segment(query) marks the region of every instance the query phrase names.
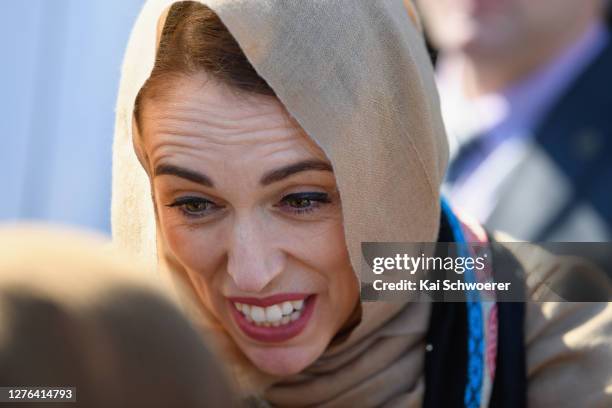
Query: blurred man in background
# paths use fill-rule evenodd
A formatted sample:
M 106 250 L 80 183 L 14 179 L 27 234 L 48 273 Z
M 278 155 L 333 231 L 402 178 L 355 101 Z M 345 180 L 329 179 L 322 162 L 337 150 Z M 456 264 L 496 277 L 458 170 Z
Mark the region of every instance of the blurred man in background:
M 518 238 L 533 241 L 609 241 L 612 234 L 612 95 L 609 76 L 612 71 L 612 49 L 605 21 L 604 0 L 419 0 L 419 7 L 433 45 L 439 49 L 437 72 L 444 119 L 451 142 L 451 161 L 445 188 L 454 205 L 470 213 L 491 228 L 506 231 Z

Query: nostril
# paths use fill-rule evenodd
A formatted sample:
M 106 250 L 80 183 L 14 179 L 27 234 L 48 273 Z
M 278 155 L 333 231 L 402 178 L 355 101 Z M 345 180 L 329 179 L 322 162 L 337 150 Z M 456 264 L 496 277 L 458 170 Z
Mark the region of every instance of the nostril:
M 236 252 L 228 257 L 227 270 L 237 288 L 245 292 L 256 293 L 263 291 L 269 285 L 285 270 L 286 259 L 282 251 L 271 249 L 264 250 L 260 246 L 260 252 L 254 253 L 256 251 L 243 251 L 241 254 Z

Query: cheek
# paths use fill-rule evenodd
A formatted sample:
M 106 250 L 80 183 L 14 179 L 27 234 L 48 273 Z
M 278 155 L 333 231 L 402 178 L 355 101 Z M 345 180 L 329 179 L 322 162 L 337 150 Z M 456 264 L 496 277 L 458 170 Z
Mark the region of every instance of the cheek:
M 352 267 L 346 246 L 344 232 L 341 221 L 335 220 L 321 228 L 318 234 L 314 234 L 312 239 L 300 240 L 294 250 L 297 258 L 319 274 L 326 283 L 326 293 L 327 303 L 337 311 L 342 310 L 346 314 L 346 308 L 350 312 L 358 296 L 358 282 L 355 272 Z M 343 314 L 331 313 L 329 315 L 337 316 L 340 320 L 344 318 Z
M 282 239 L 285 243 L 285 248 L 295 257 L 315 270 L 324 275 L 329 279 L 333 279 L 333 275 L 331 271 L 350 266 L 345 241 L 344 233 L 340 217 L 334 217 L 321 221 L 314 225 L 303 226 L 285 225 L 281 231 L 276 231 L 277 235 L 282 237 Z
M 213 228 L 202 229 L 197 227 L 191 227 L 177 223 L 174 217 L 167 217 L 160 215 L 161 228 L 167 245 L 180 264 L 188 270 L 193 280 L 196 273 L 200 281 L 197 286 L 202 283 L 208 288 L 213 285 L 218 274 L 214 273 L 219 269 L 223 259 L 224 251 L 219 229 Z
M 214 230 L 204 232 L 196 228 L 167 226 L 162 228 L 168 246 L 179 263 L 186 269 L 189 279 L 203 306 L 219 319 L 218 311 L 219 307 L 218 295 L 223 284 L 223 274 L 216 272 L 221 270 L 225 252 L 222 247 L 221 240 L 216 238 L 219 234 Z

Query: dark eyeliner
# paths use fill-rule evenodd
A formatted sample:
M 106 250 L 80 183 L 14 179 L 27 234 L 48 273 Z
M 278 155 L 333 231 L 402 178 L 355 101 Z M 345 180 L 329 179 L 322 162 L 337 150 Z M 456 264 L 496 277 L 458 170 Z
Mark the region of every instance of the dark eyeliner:
M 196 202 L 205 202 L 213 204 L 211 201 L 200 197 L 190 196 L 186 196 L 188 197 L 181 197 L 177 199 L 173 202 L 169 204 L 165 205 L 168 207 L 175 207 L 179 206 Z
M 298 192 L 296 193 L 292 193 L 287 195 L 282 198 L 277 206 L 278 207 L 297 215 L 301 215 L 317 211 L 323 206 L 332 203 L 329 194 L 324 192 Z
M 295 193 L 289 194 L 283 197 L 281 201 L 287 201 L 293 199 L 304 200 L 308 200 L 317 202 L 322 203 L 330 203 L 331 201 L 329 194 L 322 192 L 304 192 L 302 193 Z
M 208 216 L 210 212 L 217 208 L 216 204 L 210 200 L 201 197 L 187 196 L 178 198 L 170 204 L 166 205 L 167 207 L 176 208 L 182 213 L 184 217 L 197 219 L 202 218 Z M 186 207 L 189 205 L 193 205 L 195 204 L 200 205 L 204 205 L 205 208 L 195 211 L 191 211 Z

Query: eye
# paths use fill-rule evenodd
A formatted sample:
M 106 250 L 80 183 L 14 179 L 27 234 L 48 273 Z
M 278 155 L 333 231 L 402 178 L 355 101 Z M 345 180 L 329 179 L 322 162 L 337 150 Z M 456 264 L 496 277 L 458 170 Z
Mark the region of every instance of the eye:
M 168 205 L 168 207 L 179 208 L 183 214 L 189 217 L 200 217 L 204 216 L 220 207 L 215 204 L 215 203 L 209 200 L 199 197 L 182 197 L 177 199 L 172 203 Z
M 284 196 L 281 200 L 278 206 L 283 209 L 294 213 L 301 214 L 314 211 L 322 206 L 331 202 L 328 194 L 321 192 L 304 192 L 302 193 L 295 193 Z

